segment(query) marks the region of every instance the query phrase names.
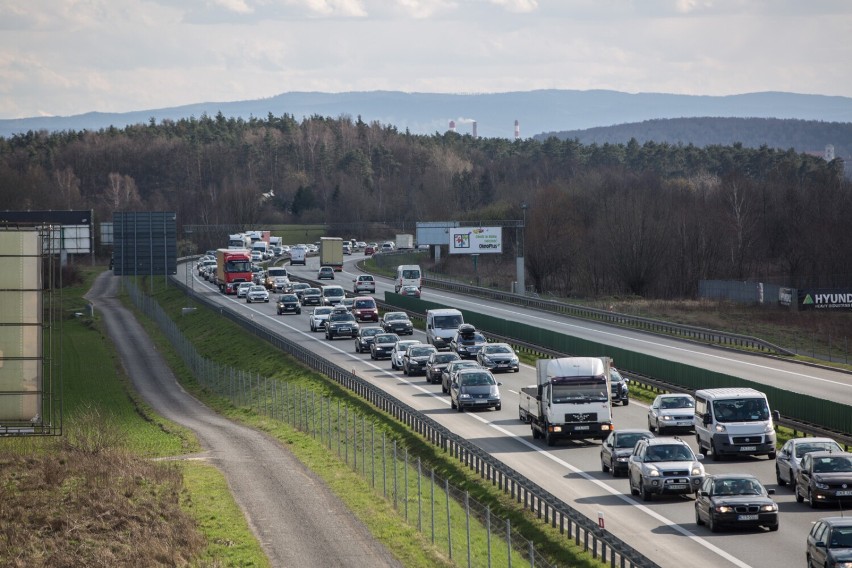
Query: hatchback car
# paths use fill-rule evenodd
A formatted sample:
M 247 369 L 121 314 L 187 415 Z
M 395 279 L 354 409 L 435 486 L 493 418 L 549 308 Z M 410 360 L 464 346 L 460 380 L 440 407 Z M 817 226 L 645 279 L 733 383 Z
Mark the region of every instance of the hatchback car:
M 412 286 L 402 286 L 399 291 L 399 294 L 403 296 L 414 297 L 419 298 L 421 295 L 421 290 L 416 286 L 410 285 Z
M 381 327 L 387 332 L 395 333 L 398 335 L 413 335 L 413 325 L 408 316 L 405 312 L 386 312 L 381 319 Z
M 302 282 L 296 282 L 291 284 L 290 291 L 296 294 L 301 301 L 302 293 L 303 291 L 311 287 L 309 284 Z
M 335 279 L 334 271 L 333 267 L 329 266 L 321 266 L 318 271 L 317 276 L 317 280 L 328 279 Z
M 449 394 L 450 386 L 456 375 L 459 371 L 465 368 L 482 368 L 476 361 L 470 360 L 463 360 L 459 358 L 459 360 L 448 363 L 442 373 L 441 381 L 442 383 L 442 393 Z
M 694 501 L 696 525 L 702 525 L 706 523 L 711 532 L 718 532 L 721 527 L 744 528 L 765 527 L 772 531 L 777 531 L 779 527 L 778 506 L 769 495 L 774 494 L 774 489 L 767 490 L 753 475 L 731 473 L 727 474 L 710 475 L 704 478 Z
M 843 448 L 833 439 L 825 437 L 809 437 L 805 438 L 795 438 L 788 440 L 776 454 L 776 480 L 779 485 L 795 484 L 802 458 L 808 453 L 816 451 L 844 452 Z
M 368 321 L 379 322 L 379 317 L 378 308 L 374 298 L 366 296 L 361 296 L 353 299 L 352 308 L 352 312 L 358 321 Z
M 483 346 L 476 357 L 478 363 L 483 367 L 488 369 L 493 372 L 504 371 L 519 372 L 519 359 L 517 355 L 510 345 L 506 343 L 488 343 Z
M 310 330 L 313 332 L 325 330 L 325 322 L 331 313 L 332 309 L 331 307 L 321 306 L 314 309 L 309 317 Z
M 480 350 L 487 342 L 486 338 L 480 333 L 471 324 L 462 324 L 451 341 L 450 344 L 450 350 L 457 353 L 461 358 L 475 358 Z
M 824 503 L 847 503 L 852 502 L 852 453 L 843 452 L 839 453 L 820 451 L 805 454 L 801 462 L 795 487 L 795 494 L 797 502 L 807 501 L 811 507 L 815 508 Z
M 451 408 L 456 409 L 460 412 L 472 408 L 493 408 L 497 411 L 501 410 L 501 398 L 499 388 L 500 383 L 496 381 L 491 372 L 483 368 L 471 368 L 459 370 L 450 386 Z
M 443 371 L 450 362 L 460 360 L 457 354 L 450 352 L 437 352 L 437 351 L 431 355 L 425 366 L 425 373 L 427 382 L 432 383 L 436 383 L 441 382 L 441 378 Z
M 391 368 L 394 370 L 402 369 L 404 355 L 408 348 L 412 345 L 420 344 L 420 341 L 411 339 L 412 340 L 398 340 L 391 353 L 390 360 L 391 358 Z
M 316 305 L 318 306 L 322 304 L 322 294 L 320 288 L 308 288 L 301 291 L 301 301 L 302 305 Z
M 269 302 L 269 293 L 264 286 L 258 285 L 251 286 L 246 294 L 246 303 L 261 302 Z
M 432 345 L 416 345 L 409 347 L 403 357 L 403 374 L 410 376 L 426 372 L 426 365 L 431 355 L 437 353 L 437 349 Z
M 692 430 L 694 422 L 695 402 L 694 398 L 688 394 L 662 394 L 657 396 L 649 408 L 648 413 L 648 429 L 662 434 L 665 429 L 683 429 Z
M 359 331 L 355 338 L 355 352 L 358 353 L 370 352 L 373 343 L 376 335 L 383 333 L 383 330 L 379 327 L 360 327 Z
M 295 294 L 283 294 L 278 297 L 277 302 L 277 314 L 281 315 L 289 313 L 296 314 L 301 314 L 301 305 L 298 298 Z
M 329 316 L 325 323 L 325 338 L 331 341 L 337 337 L 347 337 L 354 338 L 357 334 L 360 327 L 352 314 L 347 311 L 342 311 L 335 309 Z
M 852 561 L 852 517 L 826 517 L 818 520 L 810 530 L 806 543 L 806 563 L 807 567 L 832 568 L 848 567 Z
M 700 461 L 704 458 L 702 454 L 695 455 L 688 444 L 678 438 L 648 438 L 638 441 L 628 461 L 628 478 L 631 495 L 641 495 L 643 500 L 648 501 L 655 495 L 671 495 L 694 494 L 698 489 L 705 475 L 704 468 Z
M 647 430 L 637 429 L 625 429 L 612 431 L 607 438 L 602 442 L 600 456 L 601 466 L 602 472 L 611 472 L 614 477 L 627 473 L 627 466 L 629 458 L 639 440 L 654 437 L 653 433 Z
M 366 245 L 364 248 L 364 252 L 365 256 L 371 256 L 376 253 L 376 248 L 375 244 L 371 245 Z
M 238 285 L 237 292 L 237 298 L 245 298 L 248 291 L 252 286 L 252 282 L 242 282 Z
M 390 358 L 394 348 L 399 339 L 399 338 L 396 334 L 388 333 L 381 333 L 376 335 L 370 347 L 371 360 L 378 360 L 386 358 Z

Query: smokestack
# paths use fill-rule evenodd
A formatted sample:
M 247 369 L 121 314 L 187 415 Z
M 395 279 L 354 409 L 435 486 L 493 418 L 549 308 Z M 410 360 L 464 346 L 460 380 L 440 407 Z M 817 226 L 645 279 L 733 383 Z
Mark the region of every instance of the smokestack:
M 514 122 L 514 137 L 517 141 L 520 137 L 520 129 L 519 120 L 516 119 Z
M 474 121 L 472 123 L 472 138 L 475 139 L 477 138 L 477 123 L 478 122 Z
M 449 129 L 451 132 L 455 132 L 456 130 L 456 124 L 454 120 L 450 120 L 449 123 Z

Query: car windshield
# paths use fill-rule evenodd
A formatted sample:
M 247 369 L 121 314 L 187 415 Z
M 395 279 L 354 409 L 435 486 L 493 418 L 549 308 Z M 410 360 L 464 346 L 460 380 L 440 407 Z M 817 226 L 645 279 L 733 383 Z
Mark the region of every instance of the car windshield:
M 325 297 L 338 297 L 346 295 L 342 288 L 332 288 L 330 289 L 326 289 L 324 293 Z
M 813 460 L 813 472 L 816 473 L 841 472 L 852 472 L 852 461 L 850 458 L 843 456 L 829 456 L 825 457 L 819 457 Z
M 460 384 L 464 386 L 476 386 L 497 385 L 495 380 L 489 373 L 483 373 L 469 372 L 461 375 L 459 379 Z
M 439 354 L 435 354 L 433 361 L 437 363 L 445 363 L 459 359 L 455 353 L 441 353 Z
M 440 329 L 456 329 L 463 324 L 463 318 L 459 315 L 437 316 L 434 319 L 434 327 Z
M 320 294 L 320 290 L 316 288 L 308 288 L 303 290 L 303 295 L 318 295 Z
M 616 448 L 633 448 L 639 440 L 648 437 L 646 434 L 640 433 L 623 433 L 621 434 L 617 434 L 615 440 L 615 444 L 614 444 Z
M 483 335 L 476 333 L 471 334 L 467 334 L 463 335 L 459 334 L 458 340 L 460 343 L 467 344 L 485 343 L 486 341 Z
M 284 295 L 279 298 L 279 301 L 284 302 L 298 302 L 298 297 L 294 295 Z
M 826 451 L 841 452 L 844 450 L 834 441 L 829 442 L 804 442 L 795 445 L 795 455 L 797 458 L 801 458 L 808 453 L 818 451 Z
M 255 292 L 260 292 L 265 291 L 265 288 L 261 286 L 252 286 L 250 290 L 250 291 Z
M 766 400 L 762 398 L 753 398 L 749 399 L 740 399 L 718 400 L 713 402 L 714 413 L 718 422 L 736 422 L 765 421 L 769 419 L 769 410 Z
M 331 308 L 318 308 L 312 312 L 316 315 L 329 315 L 331 312 Z
M 512 353 L 512 349 L 507 346 L 503 345 L 489 345 L 484 348 L 484 352 L 488 354 L 505 353 Z
M 713 491 L 715 495 L 759 495 L 763 493 L 762 488 L 759 483 L 755 480 L 747 478 L 734 478 L 732 479 L 723 479 L 715 481 Z
M 408 316 L 404 313 L 400 312 L 394 312 L 385 314 L 384 321 L 390 321 L 407 320 Z
M 363 328 L 361 331 L 361 336 L 364 337 L 371 337 L 377 335 L 381 330 L 380 328 L 376 328 L 372 327 L 373 328 Z
M 692 461 L 693 457 L 688 447 L 683 445 L 678 444 L 676 445 L 658 445 L 649 447 L 646 454 L 646 462 L 690 461 Z
M 829 548 L 852 548 L 852 526 L 832 527 L 830 539 L 828 545 Z
M 430 355 L 433 351 L 433 347 L 416 347 L 410 349 L 410 356 L 415 357 L 426 356 Z
M 694 402 L 692 399 L 685 397 L 669 397 L 661 399 L 660 407 L 664 409 L 690 408 L 694 408 Z
M 398 342 L 396 347 L 398 352 L 405 353 L 409 348 L 412 344 L 411 343 L 403 342 Z
M 373 301 L 369 300 L 358 300 L 354 302 L 354 307 L 359 308 L 371 308 L 375 307 L 375 303 Z
M 375 342 L 378 343 L 394 343 L 398 341 L 398 336 L 391 334 L 383 334 L 379 335 L 376 335 Z

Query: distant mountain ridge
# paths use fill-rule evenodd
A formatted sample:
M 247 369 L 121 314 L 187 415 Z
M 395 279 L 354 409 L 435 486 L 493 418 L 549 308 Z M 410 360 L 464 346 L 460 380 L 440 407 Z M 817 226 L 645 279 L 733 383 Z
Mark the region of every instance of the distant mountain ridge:
M 520 138 L 529 138 L 542 133 L 571 131 L 654 120 L 696 117 L 765 118 L 852 123 L 852 98 L 846 97 L 773 92 L 753 93 L 724 96 L 703 96 L 650 93 L 633 94 L 606 90 L 537 90 L 499 93 L 467 94 L 411 93 L 396 91 L 372 91 L 333 93 L 311 92 L 290 92 L 263 99 L 229 102 L 207 102 L 175 107 L 119 113 L 94 112 L 66 117 L 37 117 L 14 119 L 0 119 L 0 138 L 33 131 L 95 131 L 113 126 L 119 128 L 129 125 L 182 119 L 222 113 L 225 117 L 265 119 L 270 113 L 275 116 L 292 115 L 298 120 L 315 115 L 336 118 L 344 116 L 395 126 L 398 130 L 427 135 L 446 132 L 450 120 L 456 121 L 456 131 L 462 134 L 472 134 L 472 121 L 477 122 L 477 136 L 513 138 L 515 120 L 520 121 Z

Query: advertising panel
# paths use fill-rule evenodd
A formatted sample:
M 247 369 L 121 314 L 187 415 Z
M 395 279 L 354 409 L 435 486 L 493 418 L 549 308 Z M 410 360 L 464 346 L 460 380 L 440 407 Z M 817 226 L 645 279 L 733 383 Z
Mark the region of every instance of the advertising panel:
M 450 254 L 471 254 L 502 253 L 502 227 L 460 227 L 449 229 L 450 240 L 449 241 L 449 250 Z
M 807 310 L 811 309 L 822 310 L 848 310 L 852 309 L 852 289 L 847 288 L 843 289 L 798 289 L 798 305 L 800 310 Z
M 37 231 L 0 231 L 0 256 L 3 262 L 3 269 L 0 273 L 0 327 L 0 423 L 33 421 L 40 415 L 42 393 L 43 347 L 42 335 L 43 313 L 42 306 L 41 237 Z

